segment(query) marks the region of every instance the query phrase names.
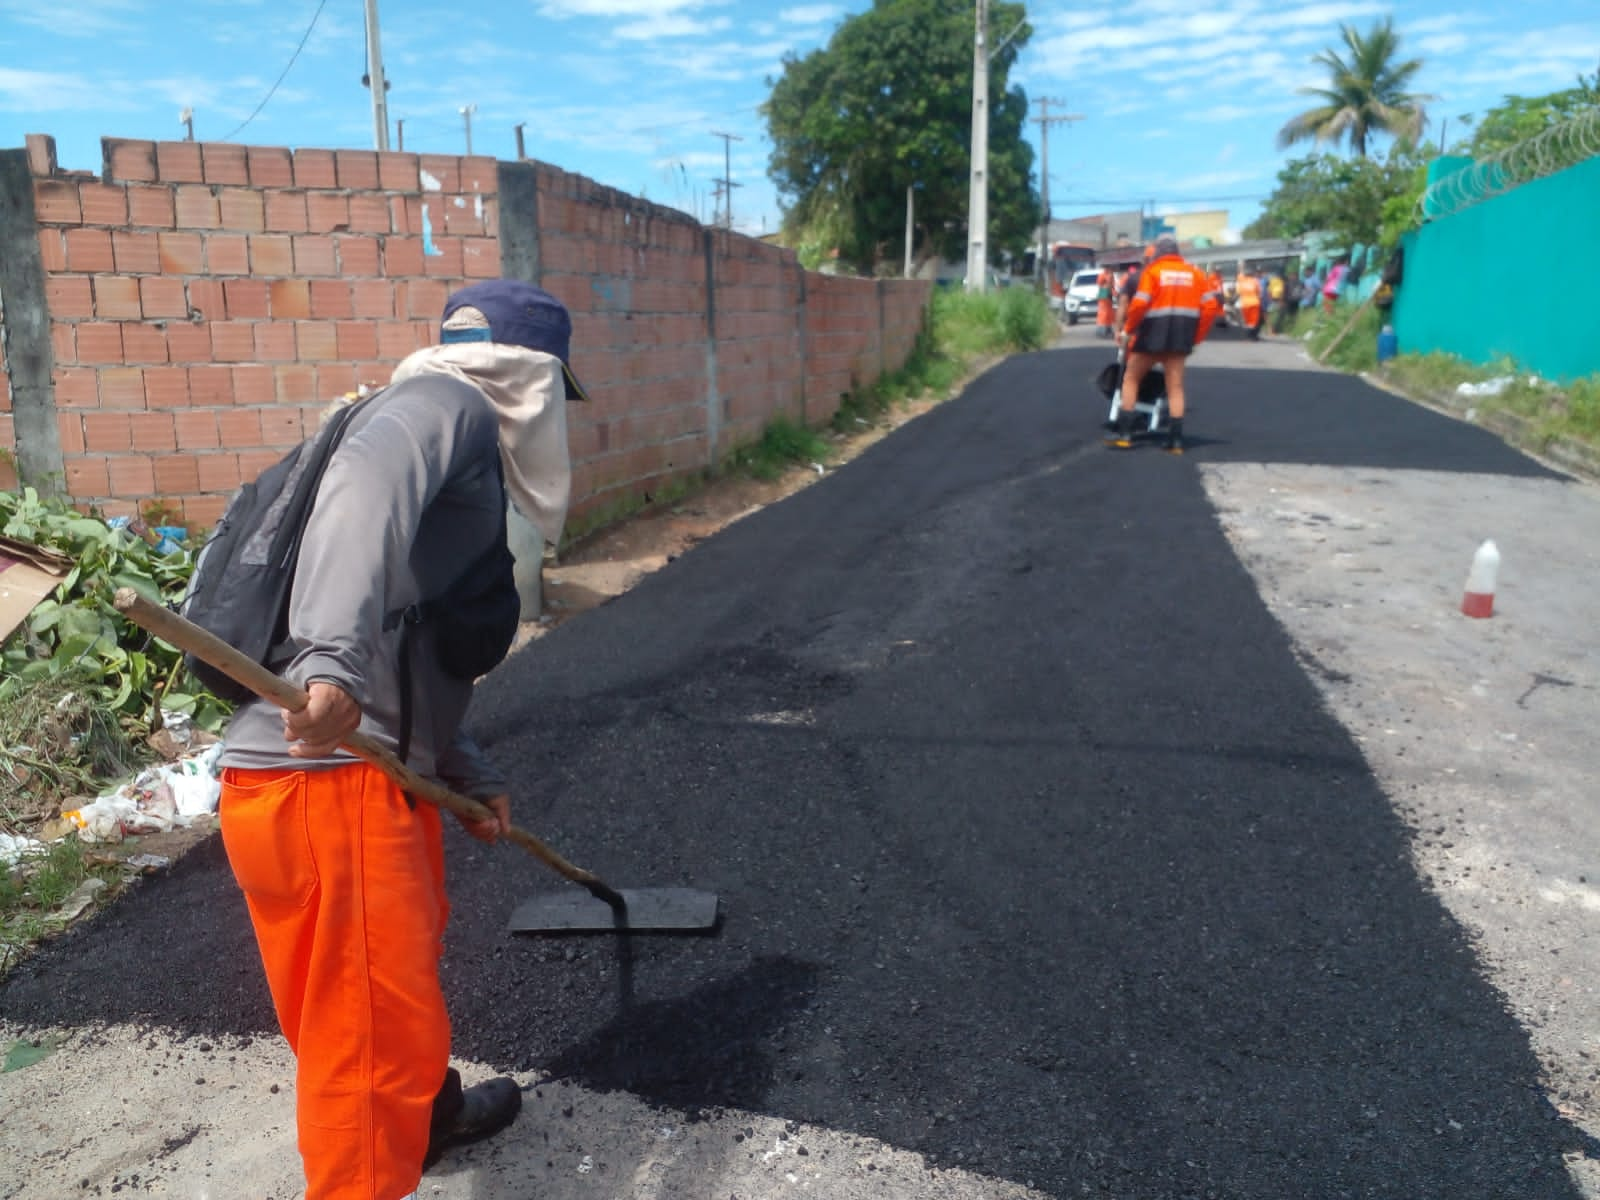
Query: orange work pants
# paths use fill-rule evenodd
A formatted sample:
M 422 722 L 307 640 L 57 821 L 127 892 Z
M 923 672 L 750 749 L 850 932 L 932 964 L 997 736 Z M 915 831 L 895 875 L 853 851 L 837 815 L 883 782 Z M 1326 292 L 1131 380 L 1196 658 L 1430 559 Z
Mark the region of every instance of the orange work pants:
M 317 771 L 225 769 L 220 804 L 221 829 L 230 864 L 244 892 L 280 1025 L 297 1059 L 296 1091 L 299 1144 L 307 1181 L 305 1200 L 400 1200 L 419 1186 L 434 1102 L 448 1069 L 450 1030 L 437 971 L 447 916 L 439 813 L 428 803 L 412 809 L 395 784 L 365 763 Z

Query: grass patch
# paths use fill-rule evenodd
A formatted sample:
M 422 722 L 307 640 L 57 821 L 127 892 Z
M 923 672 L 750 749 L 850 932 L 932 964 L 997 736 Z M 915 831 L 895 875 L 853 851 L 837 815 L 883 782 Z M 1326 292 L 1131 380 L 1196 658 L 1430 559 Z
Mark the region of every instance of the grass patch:
M 107 886 L 101 897 L 116 893 L 122 876 L 112 865 L 91 865 L 85 847 L 74 834 L 46 846 L 42 852 L 24 857 L 14 868 L 0 868 L 0 974 L 16 963 L 32 946 L 66 926 L 65 917 L 57 910 L 88 878 L 100 878 Z
M 1387 316 L 1374 305 L 1359 310 L 1352 306 L 1339 305 L 1332 315 L 1320 312 L 1308 315 L 1303 313 L 1295 326 L 1297 334 L 1306 335 L 1307 348 L 1312 358 L 1333 367 L 1352 372 L 1372 371 L 1377 365 L 1377 340 Z M 1323 359 L 1331 346 L 1333 350 Z
M 132 774 L 151 756 L 131 743 L 124 723 L 97 701 L 90 675 L 64 673 L 41 678 L 0 705 L 0 832 L 28 833 L 43 819 L 55 815 L 66 802 L 98 794 L 106 781 Z
M 1542 449 L 1555 439 L 1565 439 L 1600 449 L 1600 375 L 1594 375 L 1563 385 L 1537 378 L 1508 359 L 1486 365 L 1471 363 L 1452 355 L 1436 352 L 1425 354 L 1402 354 L 1380 368 L 1380 375 L 1406 393 L 1458 407 L 1464 402 L 1481 414 L 1509 413 L 1523 419 L 1533 444 Z M 1512 380 L 1501 392 L 1463 398 L 1456 395 L 1460 385 L 1481 383 L 1502 377 Z
M 815 431 L 786 416 L 778 416 L 766 426 L 759 440 L 735 450 L 728 458 L 728 469 L 741 472 L 764 481 L 776 480 L 792 465 L 821 461 L 829 455 L 829 444 Z

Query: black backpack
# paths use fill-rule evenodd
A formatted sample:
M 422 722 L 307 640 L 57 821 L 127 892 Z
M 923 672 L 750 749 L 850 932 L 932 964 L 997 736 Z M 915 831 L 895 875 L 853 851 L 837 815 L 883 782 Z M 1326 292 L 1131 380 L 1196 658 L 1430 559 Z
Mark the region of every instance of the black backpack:
M 260 664 L 271 667 L 288 638 L 288 608 L 302 537 L 324 472 L 357 409 L 378 400 L 376 396 L 338 410 L 321 430 L 236 493 L 198 557 L 181 610 L 184 616 Z M 502 661 L 516 636 L 521 608 L 505 526 L 505 508 L 501 502 L 499 532 L 488 550 L 440 596 L 386 615 L 384 629 L 432 624 L 441 667 L 454 678 L 475 679 Z M 185 655 L 188 667 L 212 693 L 235 704 L 255 694 L 194 655 Z M 402 759 L 409 740 L 410 689 L 409 636 L 402 637 Z M 496 457 L 497 478 L 504 479 Z

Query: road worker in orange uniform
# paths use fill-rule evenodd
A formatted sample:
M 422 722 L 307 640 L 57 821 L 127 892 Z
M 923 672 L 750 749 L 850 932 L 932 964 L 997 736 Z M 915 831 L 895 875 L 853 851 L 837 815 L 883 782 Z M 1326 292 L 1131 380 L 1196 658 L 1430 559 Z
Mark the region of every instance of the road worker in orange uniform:
M 1238 302 L 1241 318 L 1249 337 L 1253 340 L 1258 340 L 1262 319 L 1262 294 L 1261 279 L 1247 266 L 1241 270 L 1236 282 Z
M 1137 290 L 1128 307 L 1121 335 L 1127 355 L 1116 429 L 1108 444 L 1115 449 L 1131 449 L 1135 405 L 1143 379 L 1158 363 L 1165 373 L 1169 420 L 1165 450 L 1176 455 L 1184 453 L 1185 371 L 1188 354 L 1207 337 L 1222 308 L 1219 298 L 1211 290 L 1204 274 L 1181 257 L 1176 237 L 1164 234 L 1156 241 L 1156 255 L 1141 273 Z
M 1115 288 L 1115 276 L 1110 266 L 1103 266 L 1097 277 L 1097 306 L 1096 333 L 1098 337 L 1110 338 L 1113 334 L 1113 328 L 1115 304 L 1114 292 Z

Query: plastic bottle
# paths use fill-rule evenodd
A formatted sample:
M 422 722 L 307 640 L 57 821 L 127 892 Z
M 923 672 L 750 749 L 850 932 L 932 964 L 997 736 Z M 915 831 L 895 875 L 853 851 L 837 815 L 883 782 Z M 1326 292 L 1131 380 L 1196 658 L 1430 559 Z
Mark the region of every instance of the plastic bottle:
M 1476 618 L 1487 618 L 1492 615 L 1498 568 L 1500 563 L 1499 552 L 1493 540 L 1486 540 L 1476 551 L 1467 581 L 1461 610 L 1466 616 Z
M 1392 326 L 1384 325 L 1378 337 L 1377 344 L 1377 359 L 1379 363 L 1385 362 L 1395 357 L 1398 352 L 1398 343 L 1397 336 Z

